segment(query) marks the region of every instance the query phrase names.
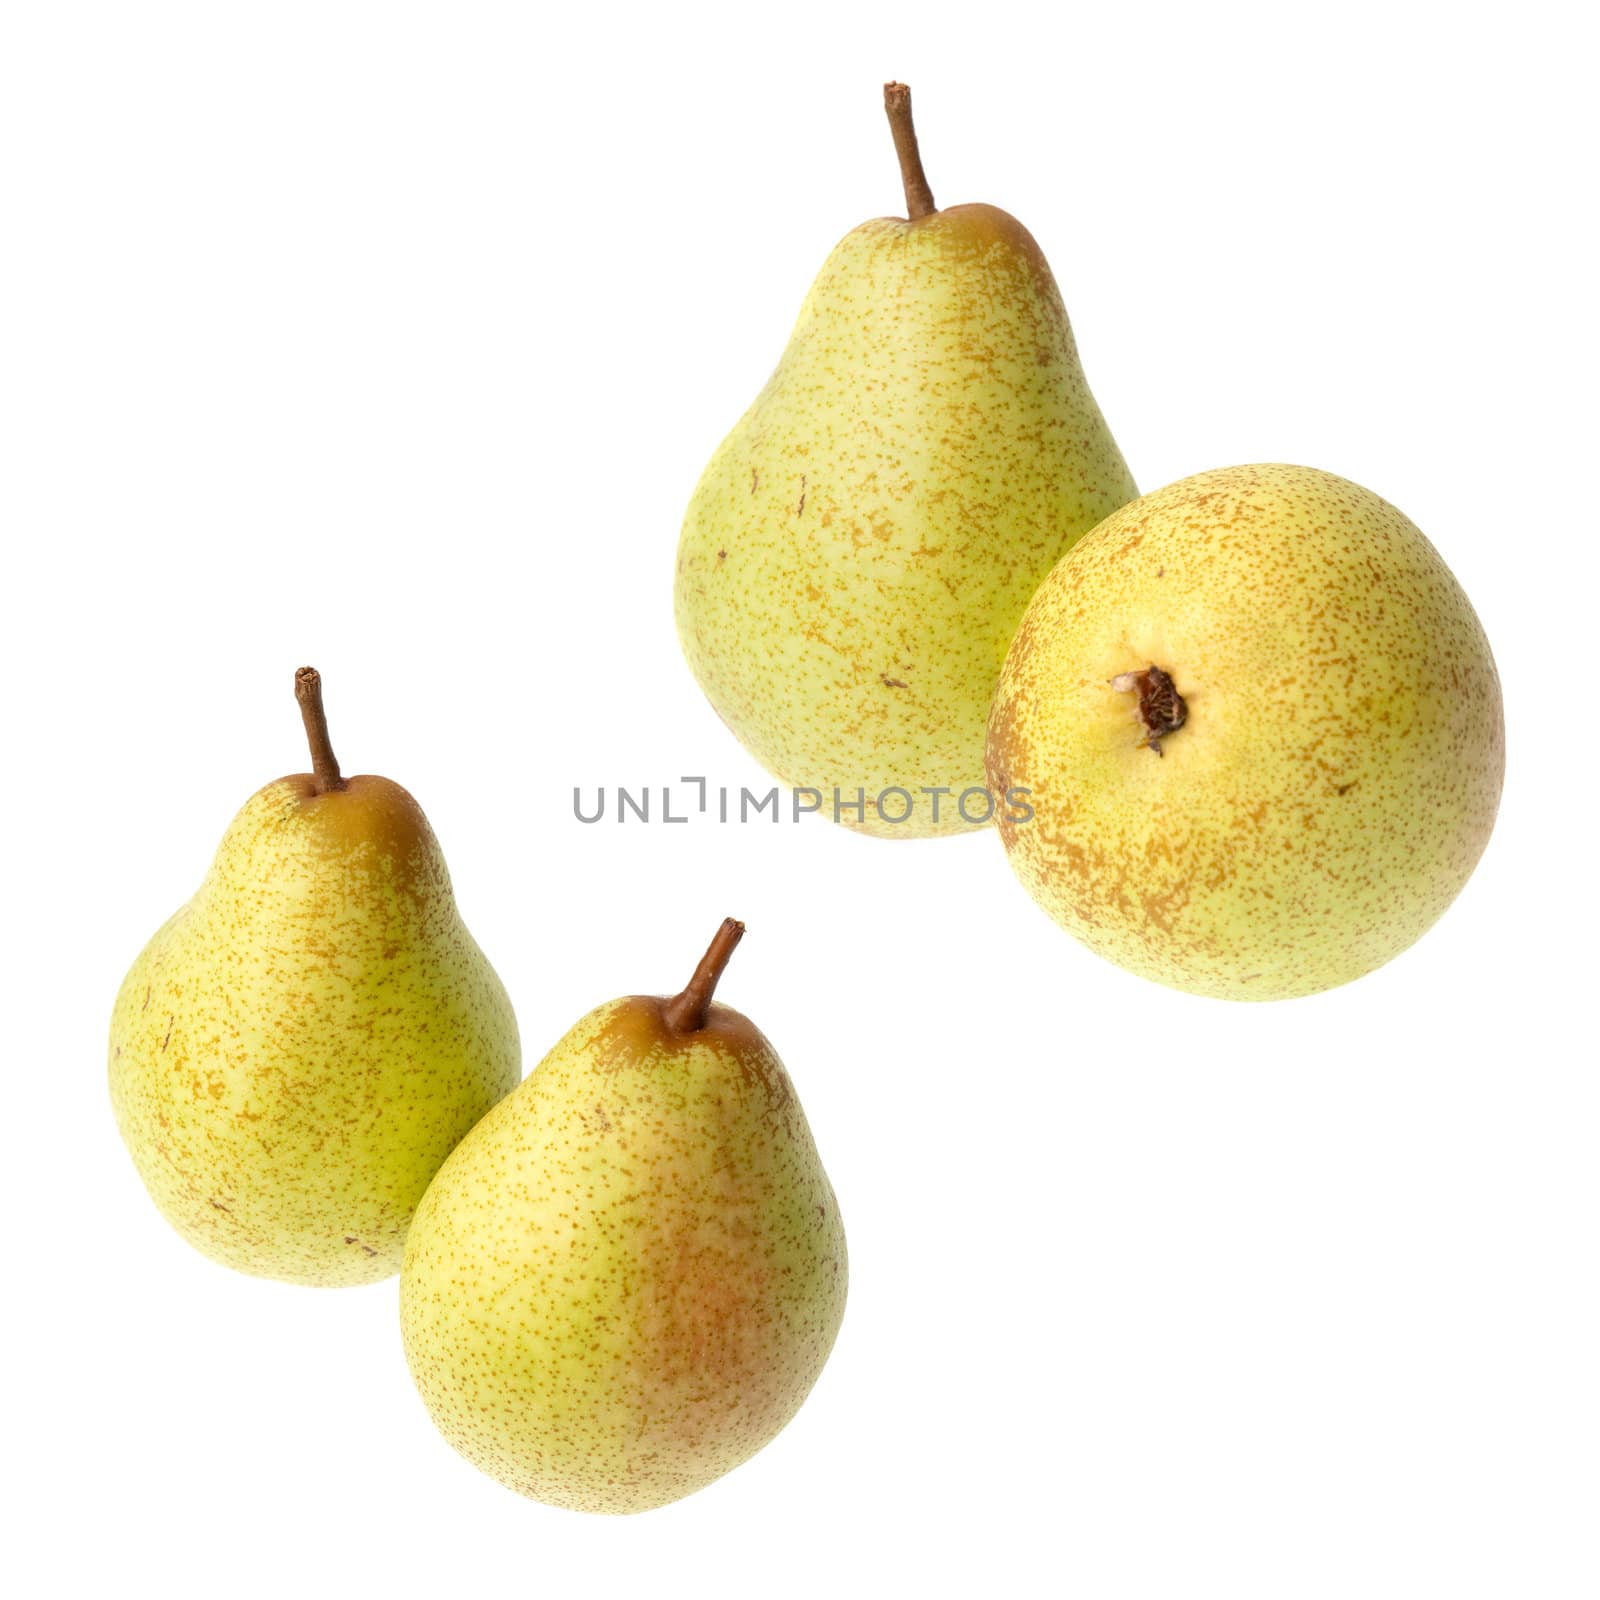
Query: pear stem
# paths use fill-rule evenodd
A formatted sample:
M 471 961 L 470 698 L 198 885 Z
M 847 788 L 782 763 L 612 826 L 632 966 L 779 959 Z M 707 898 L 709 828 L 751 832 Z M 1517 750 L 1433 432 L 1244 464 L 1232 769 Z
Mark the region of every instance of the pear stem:
M 664 1003 L 662 1016 L 669 1030 L 677 1034 L 689 1034 L 705 1028 L 709 1009 L 716 986 L 735 948 L 745 932 L 744 924 L 731 918 L 724 919 L 684 991 Z
M 915 220 L 934 213 L 937 208 L 923 168 L 912 116 L 911 91 L 907 85 L 897 82 L 884 84 L 884 102 L 900 166 L 909 220 Z
M 312 667 L 300 667 L 295 674 L 295 696 L 299 704 L 312 758 L 315 792 L 319 794 L 346 789 L 347 784 L 341 775 L 339 763 L 332 748 L 322 698 L 320 673 Z

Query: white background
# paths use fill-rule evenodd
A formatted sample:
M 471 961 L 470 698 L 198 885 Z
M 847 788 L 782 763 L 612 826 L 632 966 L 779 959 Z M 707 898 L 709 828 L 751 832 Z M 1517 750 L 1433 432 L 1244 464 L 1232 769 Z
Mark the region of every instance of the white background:
M 1595 274 L 1589 69 L 1576 6 L 1271 6 L 566 8 L 319 4 L 86 6 L 10 5 L 0 35 L 0 523 L 6 537 L 5 1446 L 14 1474 L 0 1576 L 18 1594 L 1037 1595 L 1101 1597 L 1592 1597 L 1600 1587 L 1600 1329 L 1594 945 Z M 1142 486 L 1246 459 L 1304 461 L 1354 477 L 1397 503 L 1432 536 L 1478 606 L 1504 674 L 1511 764 L 1497 835 L 1461 901 L 1418 948 L 1354 987 L 1303 1002 L 1249 1008 L 1168 994 L 1100 963 L 1048 924 L 1013 881 L 994 837 L 884 844 L 829 826 L 579 826 L 571 787 L 761 778 L 700 697 L 676 649 L 669 590 L 678 521 L 702 463 L 771 369 L 810 278 L 844 230 L 901 205 L 878 86 L 910 81 L 935 195 L 1003 204 L 1033 228 L 1057 271 L 1096 394 Z M 589 1519 L 518 1500 L 446 1448 L 411 1390 L 396 1333 L 395 1285 L 321 1293 L 236 1277 L 189 1251 L 156 1216 L 119 1144 L 103 1089 L 104 1029 L 121 972 L 199 879 L 230 816 L 259 783 L 305 765 L 290 675 L 320 666 L 340 757 L 410 785 L 442 838 L 466 918 L 514 996 L 530 1066 L 585 1009 L 619 993 L 677 988 L 721 915 L 750 924 L 723 993 L 770 1033 L 794 1075 L 846 1215 L 852 1300 L 834 1358 L 801 1416 L 764 1454 L 699 1496 L 638 1519 Z

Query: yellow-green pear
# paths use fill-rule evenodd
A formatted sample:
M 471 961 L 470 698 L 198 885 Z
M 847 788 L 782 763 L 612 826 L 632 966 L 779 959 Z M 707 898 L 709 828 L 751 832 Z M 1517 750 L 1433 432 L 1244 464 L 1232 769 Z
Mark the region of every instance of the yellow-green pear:
M 1406 949 L 1432 925 L 1465 884 L 1489 839 L 1502 786 L 1504 741 L 1500 687 L 1489 644 L 1472 606 L 1433 546 L 1404 515 L 1372 492 L 1325 472 L 1288 465 L 1251 465 L 1205 472 L 1146 496 L 1108 517 L 1053 570 L 1027 610 L 997 689 L 988 735 L 988 778 L 997 791 L 1026 791 L 1000 812 L 999 830 L 1016 874 L 1049 914 L 1099 954 L 1147 978 L 1197 994 L 1249 1000 L 1307 995 L 1360 977 Z
M 311 748 L 314 772 L 281 778 L 255 793 L 230 825 L 199 892 L 157 932 L 126 976 L 114 1006 L 109 1045 L 110 1092 L 120 1131 L 149 1192 L 176 1231 L 209 1257 L 247 1273 L 312 1285 L 350 1285 L 382 1279 L 398 1271 L 408 1225 L 429 1181 L 457 1141 L 519 1080 L 518 1028 L 506 992 L 459 917 L 443 855 L 422 811 L 407 790 L 381 776 L 342 777 L 329 740 L 318 673 L 303 667 L 295 685 Z
M 675 583 L 676 626 L 689 664 L 717 713 L 760 762 L 786 784 L 819 792 L 822 814 L 873 835 L 906 838 L 969 831 L 991 815 L 982 794 L 985 717 L 1006 649 L 1035 586 L 1082 533 L 1138 492 L 1089 389 L 1058 288 L 1037 243 L 1013 216 L 983 203 L 935 209 L 918 153 L 906 87 L 890 83 L 884 95 L 902 168 L 909 217 L 866 221 L 834 248 L 809 292 L 777 370 L 712 458 L 692 496 L 680 537 Z
M 712 1001 L 713 989 L 744 927 L 726 920 L 686 988 L 671 1000 L 636 996 L 605 1004 L 581 1019 L 520 1086 L 472 1131 L 443 1166 L 424 1198 L 408 1241 L 400 1288 L 404 1350 L 424 1403 L 447 1440 L 472 1463 L 523 1495 L 568 1509 L 625 1514 L 654 1508 L 701 1489 L 763 1448 L 793 1418 L 825 1364 L 844 1314 L 848 1261 L 839 1209 L 790 1079 L 771 1045 L 746 1017 Z

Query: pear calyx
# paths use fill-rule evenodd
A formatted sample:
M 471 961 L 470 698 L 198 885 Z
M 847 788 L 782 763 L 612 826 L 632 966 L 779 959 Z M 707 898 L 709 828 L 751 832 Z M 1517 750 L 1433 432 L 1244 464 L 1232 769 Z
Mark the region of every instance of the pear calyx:
M 735 948 L 745 932 L 744 924 L 728 917 L 722 923 L 683 991 L 662 1004 L 662 1018 L 670 1032 L 681 1035 L 697 1032 L 705 1027 L 715 988 Z
M 1146 733 L 1136 748 L 1148 748 L 1159 756 L 1163 754 L 1160 742 L 1162 738 L 1179 730 L 1187 720 L 1187 706 L 1169 674 L 1152 663 L 1144 671 L 1120 673 L 1109 681 L 1112 689 L 1118 692 L 1138 692 L 1137 716 Z
M 346 789 L 348 783 L 342 778 L 339 764 L 331 745 L 322 698 L 320 673 L 313 667 L 300 667 L 295 673 L 295 695 L 300 708 L 311 752 L 316 794 Z
M 903 83 L 891 82 L 884 85 L 884 103 L 900 165 L 909 221 L 933 214 L 937 208 L 924 172 L 913 122 L 910 88 Z

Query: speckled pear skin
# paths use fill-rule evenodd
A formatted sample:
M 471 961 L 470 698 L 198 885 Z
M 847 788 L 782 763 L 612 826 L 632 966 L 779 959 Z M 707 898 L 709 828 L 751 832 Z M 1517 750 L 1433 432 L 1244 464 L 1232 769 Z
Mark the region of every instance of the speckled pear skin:
M 1029 607 L 1000 677 L 988 737 L 990 784 L 1032 789 L 1033 821 L 999 823 L 1013 869 L 1043 909 L 1097 953 L 1147 978 L 1197 994 L 1252 1001 L 1308 995 L 1358 978 L 1405 950 L 1433 924 L 1463 887 L 1489 840 L 1503 781 L 1504 737 L 1500 685 L 1487 639 L 1469 601 L 1427 538 L 1393 506 L 1352 482 L 1306 467 L 1258 464 L 1205 472 L 1148 495 L 1105 520 L 1051 573 Z M 1135 696 L 1112 689 L 1111 678 L 1155 664 L 1167 671 L 1188 707 L 1187 722 L 1160 741 L 1161 756 L 1143 747 Z
M 660 999 L 633 996 L 591 1011 L 553 1048 L 536 1070 L 461 1143 L 428 1189 L 409 1238 L 400 1289 L 404 1350 L 422 1399 L 447 1440 L 472 1463 L 518 1492 L 552 1505 L 590 1512 L 633 1513 L 666 1504 L 710 1484 L 764 1447 L 794 1416 L 821 1372 L 843 1319 L 848 1265 L 840 1211 L 789 1078 L 771 1045 L 742 1014 L 714 1005 L 704 1031 L 675 1038 L 663 1026 Z
M 810 291 L 776 372 L 714 455 L 691 499 L 680 538 L 675 587 L 676 624 L 689 665 L 720 717 L 765 767 L 786 784 L 821 790 L 868 797 L 864 821 L 847 811 L 836 819 L 871 834 L 906 839 L 972 830 L 946 798 L 937 825 L 921 788 L 982 786 L 985 717 L 1005 651 L 1034 588 L 1079 535 L 1138 492 L 1087 384 L 1058 288 L 1036 243 L 1019 221 L 989 205 L 962 205 L 910 221 L 885 218 L 860 225 L 834 249 Z M 889 821 L 871 802 L 889 785 L 909 789 L 917 801 L 908 822 Z
M 387 1278 L 399 1269 L 407 1227 L 430 1179 L 458 1140 L 519 1081 L 521 1049 L 510 999 L 458 915 L 444 858 L 423 813 L 406 790 L 382 777 L 355 776 L 342 791 L 319 794 L 310 774 L 275 781 L 256 793 L 232 821 L 198 894 L 159 930 L 129 971 L 115 1003 L 109 1046 L 110 1089 L 118 1126 L 150 1195 L 177 1232 L 210 1258 L 247 1273 L 310 1285 L 353 1285 Z

